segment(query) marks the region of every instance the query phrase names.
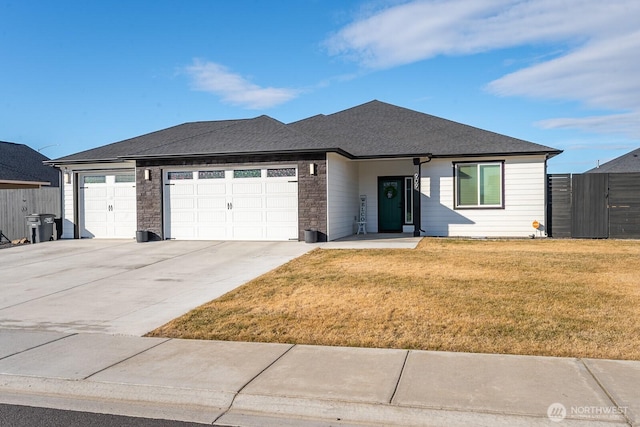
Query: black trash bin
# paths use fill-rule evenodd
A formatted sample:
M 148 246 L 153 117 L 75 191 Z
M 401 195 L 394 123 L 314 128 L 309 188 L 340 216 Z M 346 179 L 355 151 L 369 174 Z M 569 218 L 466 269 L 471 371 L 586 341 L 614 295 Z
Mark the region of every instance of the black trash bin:
M 316 243 L 317 241 L 317 230 L 313 229 L 306 229 L 304 230 L 305 238 L 305 243 Z
M 33 243 L 38 243 L 53 240 L 55 216 L 54 214 L 32 214 L 26 216 L 27 223 L 29 234 L 29 240 Z
M 147 242 L 148 242 L 148 231 L 146 230 L 140 230 L 136 231 L 136 240 L 138 243 Z

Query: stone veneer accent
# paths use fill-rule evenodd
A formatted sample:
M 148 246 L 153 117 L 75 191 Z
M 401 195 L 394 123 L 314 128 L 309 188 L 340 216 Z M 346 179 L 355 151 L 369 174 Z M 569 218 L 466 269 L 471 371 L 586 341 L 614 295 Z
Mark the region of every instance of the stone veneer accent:
M 222 158 L 205 158 L 137 161 L 136 174 L 137 209 L 137 226 L 139 230 L 149 230 L 149 240 L 164 240 L 163 227 L 163 173 L 164 169 L 186 166 L 193 167 L 205 167 L 220 166 L 231 167 L 243 165 L 250 166 L 288 164 L 296 164 L 298 168 L 298 202 L 299 240 L 304 240 L 304 229 L 314 229 L 318 231 L 318 241 L 327 241 L 326 155 L 322 153 L 317 154 L 297 155 L 237 156 Z M 314 176 L 310 175 L 309 163 L 316 163 L 318 173 Z M 144 170 L 149 168 L 151 176 L 150 180 L 144 180 Z

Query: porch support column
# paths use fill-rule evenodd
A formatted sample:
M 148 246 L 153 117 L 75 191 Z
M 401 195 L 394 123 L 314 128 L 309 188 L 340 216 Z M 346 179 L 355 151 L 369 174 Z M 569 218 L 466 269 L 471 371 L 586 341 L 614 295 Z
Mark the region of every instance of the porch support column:
M 414 226 L 413 237 L 419 237 L 422 231 L 421 224 L 421 174 L 422 164 L 427 163 L 431 161 L 431 154 L 426 154 L 426 160 L 421 161 L 421 158 L 413 158 L 413 164 L 417 166 L 417 170 L 414 174 L 413 181 L 413 222 Z

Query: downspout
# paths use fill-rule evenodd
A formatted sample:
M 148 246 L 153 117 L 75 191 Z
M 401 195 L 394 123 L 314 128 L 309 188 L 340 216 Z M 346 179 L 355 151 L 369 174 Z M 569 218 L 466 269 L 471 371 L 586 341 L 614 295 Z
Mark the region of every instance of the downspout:
M 426 232 L 421 227 L 421 180 L 422 176 L 421 173 L 422 165 L 431 161 L 432 157 L 430 153 L 426 155 L 427 160 L 423 161 L 419 158 L 413 158 L 413 165 L 419 167 L 417 171 L 414 175 L 413 196 L 413 215 L 414 229 L 413 236 L 417 237 L 421 236 L 421 232 Z

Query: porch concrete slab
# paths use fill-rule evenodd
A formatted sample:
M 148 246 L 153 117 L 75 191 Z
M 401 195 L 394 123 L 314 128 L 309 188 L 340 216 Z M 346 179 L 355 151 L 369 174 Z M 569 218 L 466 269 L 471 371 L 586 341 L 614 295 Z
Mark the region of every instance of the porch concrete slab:
M 640 426 L 640 361 L 607 360 L 589 359 L 583 359 L 586 365 L 620 410 L 627 418 L 633 426 Z
M 414 237 L 412 233 L 368 233 L 366 234 L 356 234 L 328 242 L 315 244 L 320 248 L 325 249 L 414 249 L 423 237 Z
M 308 399 L 335 400 L 384 404 L 390 402 L 393 394 L 407 354 L 405 350 L 388 350 L 364 348 L 331 347 L 298 345 L 281 358 L 242 391 L 242 403 L 236 401 L 233 407 L 237 409 L 241 406 L 252 409 L 251 396 L 261 395 Z
M 411 351 L 396 394 L 393 401 L 395 405 L 488 413 L 520 415 L 546 418 L 551 404 L 562 404 L 567 411 L 566 420 L 578 420 L 598 422 L 625 422 L 624 417 L 617 415 L 588 416 L 570 413 L 570 407 L 610 407 L 614 405 L 580 360 L 567 358 L 439 352 Z
M 8 329 L 0 329 L 0 359 L 49 343 L 71 335 L 57 332 L 37 331 L 11 330 Z
M 8 374 L 18 376 L 31 376 L 47 378 L 57 378 L 78 380 L 86 378 L 125 359 L 126 359 L 168 340 L 160 338 L 153 338 L 141 339 L 137 337 L 117 336 L 86 334 L 79 334 L 66 337 L 15 355 L 0 360 L 0 374 Z
M 256 277 L 314 248 L 301 242 L 256 242 L 170 241 L 139 243 L 134 241 L 86 240 L 62 240 L 3 250 L 3 268 L 11 271 L 10 279 L 0 285 L 0 328 L 23 328 L 77 333 L 88 332 L 134 335 L 142 335 L 198 306 L 222 295 Z

